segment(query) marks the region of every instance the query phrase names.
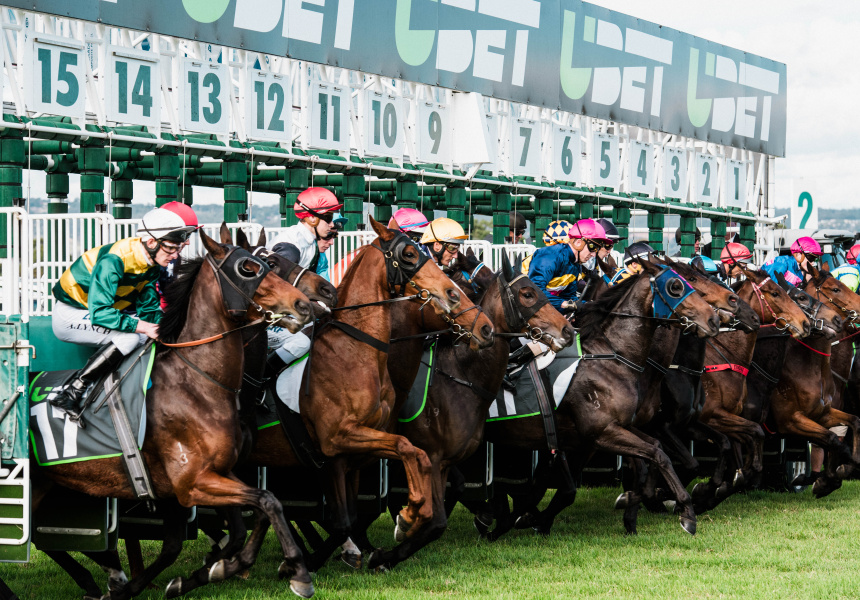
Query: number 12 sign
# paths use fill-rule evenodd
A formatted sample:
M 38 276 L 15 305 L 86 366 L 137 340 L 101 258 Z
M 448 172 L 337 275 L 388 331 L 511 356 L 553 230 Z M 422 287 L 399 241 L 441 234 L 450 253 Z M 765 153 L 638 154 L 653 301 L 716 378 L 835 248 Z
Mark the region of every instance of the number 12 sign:
M 292 134 L 292 101 L 289 75 L 284 75 L 260 70 L 248 69 L 245 99 L 246 131 L 249 138 L 267 140 L 278 142 L 289 142 Z

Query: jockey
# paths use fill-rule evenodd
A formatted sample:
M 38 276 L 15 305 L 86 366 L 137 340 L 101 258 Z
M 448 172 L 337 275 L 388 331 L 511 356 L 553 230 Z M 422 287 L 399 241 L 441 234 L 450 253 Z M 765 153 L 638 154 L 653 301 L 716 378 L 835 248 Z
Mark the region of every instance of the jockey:
M 848 251 L 846 256 L 848 264 L 853 265 L 857 265 L 857 258 L 860 253 L 860 243 L 851 247 Z
M 410 208 L 401 208 L 394 212 L 386 227 L 390 229 L 403 232 L 419 245 L 420 249 L 429 255 L 426 249 L 420 245 L 420 240 L 428 224 L 426 217 L 421 212 L 416 209 Z M 349 254 L 340 260 L 332 269 L 332 282 L 335 286 L 339 285 L 352 261 L 360 249 Z
M 611 280 L 610 285 L 615 285 L 636 274 L 642 272 L 642 267 L 636 259 L 649 260 L 649 254 L 653 254 L 654 250 L 648 243 L 639 241 L 632 244 L 625 250 L 624 259 L 624 267 L 617 272 Z
M 326 251 L 334 245 L 335 240 L 340 232 L 349 220 L 343 216 L 338 212 L 333 215 L 332 227 L 328 234 L 320 238 L 317 243 L 318 248 L 318 252 L 309 269 L 330 282 L 329 269 L 329 263 Z
M 308 352 L 311 346 L 310 338 L 302 332 L 293 334 L 284 328 L 274 325 L 267 328 L 268 347 L 276 351 L 267 359 L 267 376 L 275 375 L 288 365 Z M 287 242 L 280 242 L 273 247 L 272 251 L 288 260 L 297 264 L 302 254 L 295 245 Z
M 313 187 L 307 189 L 299 194 L 293 208 L 296 216 L 300 219 L 299 223 L 286 229 L 271 241 L 272 245 L 283 242 L 294 244 L 300 250 L 301 258 L 298 264 L 305 268 L 309 268 L 317 259 L 319 252 L 317 242 L 329 235 L 333 227 L 334 213 L 343 206 L 332 192 L 327 189 L 318 187 Z
M 551 222 L 546 229 L 542 237 L 545 246 L 550 246 L 561 243 L 567 243 L 569 240 L 569 232 L 571 227 L 571 223 L 565 220 L 557 220 Z M 530 265 L 534 253 L 525 258 L 522 262 L 521 272 L 527 275 Z
M 178 256 L 190 236 L 198 228 L 188 225 L 176 212 L 162 208 L 155 208 L 144 215 L 138 229 L 139 237 L 128 238 L 88 250 L 65 271 L 53 289 L 55 300 L 52 317 L 52 328 L 57 338 L 64 341 L 100 347 L 83 368 L 75 374 L 71 382 L 51 398 L 51 404 L 69 412 L 77 411 L 87 389 L 148 339 L 157 339 L 161 312 L 156 284 L 162 269 Z
M 710 257 L 703 255 L 697 255 L 690 261 L 690 265 L 696 269 L 701 273 L 708 277 L 713 277 L 718 276 L 719 270 L 717 265 Z
M 819 258 L 823 253 L 821 248 L 817 241 L 810 237 L 801 237 L 790 246 L 791 256 L 779 256 L 765 263 L 761 268 L 776 280 L 776 273 L 784 274 L 785 280 L 790 284 L 796 286 L 804 281 L 804 270 L 809 264 L 817 262 Z
M 570 227 L 568 243 L 559 243 L 549 247 L 539 248 L 533 255 L 528 274 L 529 279 L 546 294 L 550 303 L 558 310 L 575 308 L 575 301 L 577 297 L 577 280 L 582 271 L 594 258 L 601 245 L 609 242 L 602 227 L 592 219 L 581 219 Z
M 844 284 L 855 293 L 857 293 L 860 286 L 860 267 L 856 264 L 845 264 L 831 271 L 831 275 Z
M 694 249 L 693 254 L 696 255 L 700 254 L 701 248 L 701 244 L 702 234 L 700 230 L 696 227 L 694 242 Z M 681 246 L 682 236 L 681 230 L 679 227 L 675 232 L 675 241 L 677 245 Z M 680 247 L 678 251 L 672 258 L 681 257 L 681 251 Z
M 740 265 L 745 267 L 752 260 L 752 254 L 748 248 L 742 244 L 734 242 L 729 242 L 723 249 L 721 253 L 721 260 L 725 276 L 733 279 L 737 279 L 744 275 Z
M 443 217 L 430 222 L 421 238 L 420 243 L 425 246 L 438 266 L 447 272 L 452 270 L 456 266 L 457 254 L 468 237 L 461 225 L 452 219 Z
M 165 204 L 160 207 L 165 210 L 168 210 L 178 215 L 188 227 L 192 227 L 197 231 L 200 227 L 196 214 L 190 206 L 180 202 L 173 201 Z M 157 283 L 158 292 L 161 297 L 161 303 L 162 309 L 167 309 L 164 300 L 164 294 L 167 288 L 174 279 L 174 272 L 181 263 L 181 257 L 177 256 L 168 266 L 163 268 Z M 186 246 L 191 243 L 190 238 L 185 241 Z
M 522 213 L 515 210 L 509 213 L 509 234 L 505 240 L 506 243 L 519 244 L 527 229 L 526 219 Z

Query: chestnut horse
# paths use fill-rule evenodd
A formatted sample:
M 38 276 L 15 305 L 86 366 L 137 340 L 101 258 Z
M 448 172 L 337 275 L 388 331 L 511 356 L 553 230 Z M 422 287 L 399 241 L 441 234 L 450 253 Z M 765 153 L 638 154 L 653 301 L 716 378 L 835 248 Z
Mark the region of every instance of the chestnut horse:
M 285 521 L 281 506 L 271 493 L 246 486 L 232 475 L 241 444 L 237 398 L 243 371 L 242 335 L 229 335 L 238 328 L 236 318 L 248 321 L 251 326 L 262 327 L 274 319 L 291 331 L 297 331 L 311 318 L 312 310 L 305 295 L 270 272 L 268 267 L 245 250 L 217 243 L 201 232 L 201 238 L 208 253 L 204 259 L 188 262 L 180 269 L 180 276 L 168 291 L 168 309 L 159 328 L 162 340 L 186 345 L 181 348 L 169 347 L 158 354 L 152 371 L 152 386 L 147 394 L 147 432 L 142 449 L 158 499 L 176 498 L 182 506 L 251 506 L 273 523 L 285 556 L 285 575 L 290 578 L 292 591 L 306 598 L 314 595 L 311 579 Z M 54 483 L 97 497 L 135 498 L 120 458 L 115 458 L 38 468 L 34 474 L 34 509 Z M 162 570 L 174 562 L 181 549 L 178 528 L 183 515 L 171 510 L 172 519 L 166 528 L 170 534 L 157 561 L 130 582 L 112 579 L 111 597 L 124 599 L 139 594 Z

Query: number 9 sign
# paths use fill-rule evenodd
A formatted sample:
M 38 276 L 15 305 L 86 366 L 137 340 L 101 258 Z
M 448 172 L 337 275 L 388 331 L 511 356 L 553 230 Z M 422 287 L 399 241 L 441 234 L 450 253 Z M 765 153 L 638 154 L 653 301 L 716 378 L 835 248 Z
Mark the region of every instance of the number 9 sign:
M 417 136 L 418 146 L 417 157 L 419 161 L 432 163 L 447 164 L 451 163 L 452 138 L 453 134 L 447 105 L 421 101 L 418 103 Z
M 188 59 L 182 63 L 182 77 L 180 81 L 180 126 L 182 130 L 216 134 L 226 134 L 229 130 L 229 110 L 231 85 L 228 70 L 224 64 Z

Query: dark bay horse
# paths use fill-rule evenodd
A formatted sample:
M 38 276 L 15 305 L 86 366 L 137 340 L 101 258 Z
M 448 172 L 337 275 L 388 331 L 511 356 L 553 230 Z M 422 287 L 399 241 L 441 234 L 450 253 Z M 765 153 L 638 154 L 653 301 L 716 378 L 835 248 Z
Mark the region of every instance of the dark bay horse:
M 301 412 L 309 434 L 327 460 L 324 469 L 329 486 L 326 496 L 332 504 L 334 515 L 329 525 L 333 543 L 337 545 L 345 541 L 355 516 L 354 503 L 358 483 L 353 468 L 371 457 L 398 459 L 404 463 L 410 487 L 410 504 L 401 512 L 399 525 L 402 530 L 416 531 L 432 518 L 429 460 L 424 452 L 415 448 L 403 437 L 389 433 L 385 430 L 393 415 L 394 394 L 387 368 L 392 302 L 398 294 L 417 306 L 426 305 L 468 335 L 472 346 L 477 349 L 493 343 L 492 324 L 452 282 L 405 235 L 389 230 L 372 220 L 378 239 L 358 252 L 338 290 L 338 301 L 333 322 L 316 335 L 311 352 L 310 365 L 300 391 Z M 296 466 L 302 464 L 280 428 L 273 427 L 260 431 L 250 459 L 253 463 L 268 466 Z M 265 534 L 266 522 L 258 522 L 245 549 L 231 561 L 221 561 L 212 568 L 216 579 L 230 576 L 252 565 Z
M 519 333 L 549 345 L 557 353 L 573 342 L 573 329 L 565 318 L 549 304 L 543 293 L 525 275 L 516 275 L 504 253 L 502 270 L 494 275 L 487 267 L 480 268 L 475 260 L 461 260 L 470 266 L 471 279 L 481 297 L 479 304 L 493 323 L 497 336 L 493 347 L 474 352 L 454 342 L 451 336 L 441 336 L 434 350 L 434 373 L 426 394 L 424 410 L 416 417 L 400 424 L 397 430 L 417 447 L 426 451 L 432 466 L 433 496 L 433 520 L 428 526 L 390 551 L 374 551 L 368 561 L 368 568 L 392 568 L 441 535 L 447 527 L 447 506 L 452 507 L 458 498 L 446 497 L 446 486 L 450 469 L 473 454 L 482 440 L 484 427 L 490 406 L 495 398 L 504 376 L 510 350 L 510 336 Z M 398 394 L 398 405 L 403 402 L 415 378 L 413 364 L 422 356 L 423 339 L 409 339 L 398 345 L 398 353 L 389 359 L 389 372 Z M 393 335 L 411 337 L 416 319 L 401 313 L 394 326 Z M 363 551 L 372 550 L 364 527 L 363 535 L 353 537 Z M 414 310 L 407 307 L 398 312 Z
M 237 400 L 243 369 L 242 335 L 229 335 L 244 320 L 260 328 L 274 320 L 295 332 L 311 319 L 312 311 L 305 295 L 270 272 L 268 267 L 243 249 L 219 244 L 201 232 L 201 238 L 208 253 L 205 259 L 186 262 L 168 293 L 168 309 L 159 328 L 163 341 L 189 346 L 163 350 L 157 355 L 147 399 L 147 432 L 142 450 L 150 472 L 155 493 L 159 499 L 175 498 L 183 506 L 251 506 L 273 523 L 282 547 L 291 589 L 305 598 L 314 595 L 312 581 L 283 517 L 282 507 L 271 493 L 246 486 L 230 473 L 239 455 L 241 440 Z M 34 508 L 54 483 L 98 497 L 135 498 L 120 458 L 66 464 L 41 468 L 34 473 Z M 128 598 L 138 594 L 165 568 L 174 562 L 181 549 L 180 526 L 185 514 L 171 510 L 173 518 L 166 528 L 171 535 L 155 563 L 129 582 L 112 581 L 111 598 Z
M 600 299 L 585 304 L 576 315 L 576 323 L 580 330 L 582 348 L 584 355 L 556 411 L 559 445 L 571 459 L 573 470 L 578 472 L 596 450 L 637 457 L 654 464 L 669 484 L 673 495 L 682 509 L 681 523 L 686 532 L 695 533 L 696 519 L 688 494 L 675 475 L 668 458 L 657 444 L 638 435 L 632 426 L 639 404 L 639 380 L 650 352 L 652 340 L 659 323 L 692 329 L 701 337 L 715 336 L 719 328 L 719 320 L 712 307 L 697 293 L 689 293 L 675 308 L 669 320 L 653 317 L 654 289 L 652 279 L 667 274 L 668 269 L 642 260 L 643 273 L 631 277 L 603 293 Z M 541 416 L 489 422 L 485 430 L 486 439 L 494 443 L 526 450 L 543 450 L 547 446 Z M 475 525 L 486 531 L 493 517 L 499 519 L 496 529 L 487 533 L 488 539 L 496 539 L 513 526 L 507 498 L 498 493 L 489 511 L 493 516 L 478 514 Z M 528 515 L 528 524 L 548 533 L 556 515 L 575 499 L 575 489 L 565 494 L 556 493 L 546 510 Z M 536 485 L 537 493 L 526 505 L 532 511 L 542 496 L 542 489 Z M 677 277 L 678 290 L 687 289 L 681 279 Z

